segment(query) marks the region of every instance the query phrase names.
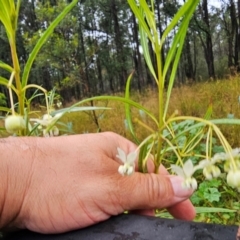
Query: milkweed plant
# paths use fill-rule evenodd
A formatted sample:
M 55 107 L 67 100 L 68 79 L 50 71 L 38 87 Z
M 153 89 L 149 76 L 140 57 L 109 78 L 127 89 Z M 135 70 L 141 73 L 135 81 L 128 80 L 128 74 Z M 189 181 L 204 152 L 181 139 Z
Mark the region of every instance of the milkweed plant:
M 176 74 L 184 43 L 188 28 L 189 23 L 200 0 L 190 0 L 186 1 L 173 18 L 166 28 L 162 36 L 159 35 L 155 18 L 154 0 L 151 0 L 149 5 L 145 0 L 127 0 L 139 24 L 140 39 L 145 61 L 152 76 L 155 79 L 158 90 L 158 100 L 159 116 L 155 116 L 142 106 L 136 104 L 135 106 L 148 115 L 155 124 L 155 129 L 150 129 L 150 135 L 140 143 L 135 133 L 130 108 L 134 105 L 130 102 L 130 87 L 131 75 L 128 79 L 125 94 L 126 116 L 129 128 L 133 136 L 139 144 L 138 167 L 143 172 L 147 171 L 146 163 L 149 158 L 153 159 L 155 166 L 155 173 L 170 155 L 174 154 L 176 159 L 175 164 L 171 164 L 170 170 L 184 179 L 183 186 L 185 188 L 197 189 L 198 183 L 193 174 L 200 169 L 207 180 L 219 177 L 223 171 L 226 172 L 227 183 L 240 192 L 240 148 L 232 149 L 230 145 L 219 129 L 218 124 L 239 124 L 240 121 L 236 119 L 221 119 L 211 120 L 212 106 L 208 108 L 204 118 L 200 118 L 191 116 L 179 116 L 178 112 L 169 113 L 168 108 Z M 123 166 L 119 166 L 119 173 L 126 175 L 132 174 L 134 167 L 133 154 L 124 155 L 122 150 L 118 149 L 118 157 L 123 161 Z M 165 40 L 173 35 L 173 38 L 163 66 L 161 54 Z M 224 150 L 224 152 L 214 154 L 213 149 L 214 142 L 213 139 L 216 135 Z M 155 54 L 155 58 L 156 66 L 153 65 L 149 49 L 149 43 L 151 44 Z M 194 150 L 205 141 L 205 148 L 202 152 L 194 154 Z M 167 89 L 165 99 L 163 92 Z
M 236 188 L 240 193 L 240 148 L 232 149 L 230 145 L 218 127 L 219 124 L 240 124 L 240 119 L 211 119 L 212 107 L 208 108 L 203 118 L 191 116 L 180 116 L 177 110 L 170 114 L 168 109 L 172 90 L 189 23 L 200 0 L 188 0 L 183 4 L 166 28 L 162 36 L 159 35 L 155 18 L 154 0 L 128 0 L 129 5 L 137 20 L 139 27 L 140 40 L 144 58 L 150 72 L 156 83 L 158 91 L 158 108 L 159 112 L 157 116 L 140 104 L 130 99 L 130 86 L 133 72 L 127 80 L 124 97 L 112 96 L 97 96 L 82 100 L 68 108 L 54 109 L 56 97 L 55 89 L 49 92 L 39 85 L 29 83 L 29 75 L 35 58 L 43 45 L 60 22 L 75 5 L 79 0 L 73 0 L 51 24 L 39 39 L 31 53 L 23 69 L 20 69 L 16 46 L 16 34 L 20 5 L 20 1 L 0 0 L 0 20 L 4 26 L 6 31 L 11 50 L 12 66 L 0 61 L 0 67 L 9 73 L 9 78 L 0 77 L 0 84 L 8 88 L 11 108 L 0 106 L 0 111 L 6 112 L 5 125 L 7 132 L 16 136 L 27 136 L 31 135 L 49 137 L 60 135 L 56 124 L 63 115 L 72 111 L 80 111 L 104 109 L 109 108 L 83 106 L 90 101 L 108 100 L 121 101 L 125 106 L 127 127 L 138 145 L 137 150 L 127 154 L 121 148 L 116 148 L 117 156 L 122 162 L 118 170 L 120 174 L 126 177 L 134 173 L 137 160 L 138 162 L 138 170 L 144 173 L 148 171 L 147 166 L 147 159 L 153 159 L 156 174 L 161 164 L 165 165 L 169 156 L 174 156 L 175 162 L 170 167 L 170 171 L 184 178 L 183 187 L 196 190 L 198 184 L 194 175 L 196 171 L 201 171 L 206 179 L 216 178 L 225 174 L 227 182 L 231 187 Z M 151 119 L 155 127 L 148 126 L 140 120 L 136 121 L 150 132 L 148 137 L 141 141 L 137 137 L 134 127 L 135 122 L 131 112 L 131 108 L 136 108 Z M 35 113 L 31 109 L 31 103 L 33 99 L 40 96 L 44 96 L 46 105 L 46 114 L 37 118 L 30 118 Z M 170 46 L 163 66 L 161 55 L 165 41 L 168 37 L 172 38 Z M 225 151 L 219 153 L 214 153 L 215 136 Z M 150 43 L 155 53 L 155 60 L 153 64 L 149 48 Z M 34 88 L 35 92 L 28 99 L 26 93 L 29 88 Z M 201 152 L 195 150 L 203 142 L 205 147 Z M 14 93 L 18 102 L 14 103 Z M 62 105 L 58 98 L 57 104 Z M 166 97 L 163 96 L 166 91 Z

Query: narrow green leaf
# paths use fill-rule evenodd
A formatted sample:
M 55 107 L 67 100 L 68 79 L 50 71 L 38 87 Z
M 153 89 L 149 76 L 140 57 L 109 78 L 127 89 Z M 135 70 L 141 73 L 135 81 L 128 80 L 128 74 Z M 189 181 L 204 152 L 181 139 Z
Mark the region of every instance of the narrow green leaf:
M 0 76 L 0 85 L 4 85 L 4 86 L 8 87 L 8 83 L 9 81 L 5 78 Z M 16 94 L 18 91 L 12 84 L 11 88 Z
M 15 25 L 18 26 L 18 20 L 21 3 L 21 0 L 19 0 L 17 1 L 16 14 Z
M 167 93 L 167 96 L 165 105 L 163 118 L 165 119 L 166 117 L 169 104 L 172 90 L 175 79 L 177 69 L 178 65 L 181 55 L 184 43 L 185 35 L 187 31 L 187 28 L 183 29 L 186 30 L 183 32 L 182 30 L 182 34 L 183 34 L 179 43 L 178 49 L 176 54 L 172 69 L 170 77 L 169 82 Z
M 191 1 L 186 2 L 181 9 L 182 13 L 181 14 L 186 14 L 183 18 L 182 22 L 177 33 L 174 38 L 172 45 L 168 53 L 163 71 L 163 81 L 165 81 L 166 75 L 168 71 L 172 61 L 173 61 L 173 66 L 171 70 L 171 73 L 167 92 L 167 96 L 165 105 L 163 118 L 165 119 L 166 117 L 167 112 L 169 104 L 171 94 L 179 62 L 184 44 L 185 39 L 187 32 L 188 26 L 191 18 L 194 12 L 199 1 L 193 1 L 195 2 L 189 5 L 187 4 Z
M 197 214 L 204 213 L 215 213 L 220 212 L 225 213 L 229 212 L 229 213 L 238 211 L 236 210 L 235 210 L 223 208 L 206 207 L 195 207 L 196 212 Z M 156 217 L 173 218 L 170 213 L 166 212 L 160 212 L 155 215 Z
M 153 42 L 152 34 L 151 33 L 148 26 L 147 26 L 144 16 L 137 5 L 136 4 L 135 0 L 128 0 L 128 2 L 133 12 L 139 23 L 146 33 L 151 42 Z
M 86 99 L 80 101 L 71 106 L 70 108 L 77 107 L 75 106 L 81 105 L 88 102 L 93 101 L 109 100 L 118 101 L 123 103 L 127 103 L 139 109 L 143 110 L 146 114 L 147 115 L 151 118 L 156 125 L 157 126 L 158 126 L 158 122 L 154 115 L 147 109 L 140 104 L 129 99 L 127 99 L 122 97 L 112 96 L 96 96 L 98 97 L 93 97 Z
M 169 68 L 170 65 L 179 46 L 178 44 L 179 44 L 180 39 L 185 39 L 185 36 L 183 36 L 184 32 L 183 31 L 187 29 L 191 18 L 194 11 L 195 11 L 197 4 L 193 5 L 190 9 L 189 8 L 185 6 L 189 1 L 187 3 L 186 2 L 182 8 L 184 8 L 190 11 L 182 12 L 186 15 L 181 17 L 183 17 L 183 19 L 177 32 L 174 37 L 173 42 L 167 55 L 165 64 L 163 72 L 163 79 L 165 79 L 165 77 Z M 166 31 L 163 33 L 166 34 Z M 165 36 L 161 37 L 164 38 L 164 37 Z M 198 2 L 197 0 L 196 3 Z M 174 21 L 173 19 L 172 21 Z M 161 40 L 162 42 L 162 39 Z
M 211 116 L 212 116 L 213 108 L 212 104 L 211 102 L 204 116 L 204 119 L 209 120 L 210 120 Z
M 148 45 L 148 40 L 146 34 L 144 30 L 140 25 L 139 27 L 140 39 L 141 45 L 143 49 L 143 54 L 147 65 L 150 72 L 154 78 L 156 82 L 157 84 L 158 82 L 157 77 L 153 66 L 149 50 Z
M 82 107 L 73 107 L 65 108 L 51 112 L 51 115 L 55 116 L 57 114 L 62 113 L 62 114 L 74 112 L 85 111 L 101 110 L 107 110 L 112 109 L 107 107 L 88 106 L 84 106 Z
M 1 107 L 0 105 L 0 111 L 7 112 L 11 112 L 11 109 L 6 107 Z
M 3 85 L 8 86 L 8 80 L 5 78 L 0 76 L 0 84 Z
M 178 23 L 179 21 L 185 14 L 189 9 L 190 8 L 195 6 L 195 9 L 198 4 L 200 0 L 196 0 L 192 1 L 193 0 L 188 0 L 188 1 L 183 4 L 183 5 L 178 11 L 174 17 L 171 22 L 167 27 L 164 32 L 161 40 L 161 44 L 162 46 L 165 40 L 168 35 Z
M 207 213 L 222 212 L 236 212 L 237 210 L 223 208 L 209 207 L 195 207 L 196 213 Z
M 0 62 L 0 68 L 1 68 L 11 73 L 13 72 L 13 68 L 9 65 L 1 61 Z
M 1 5 L 0 3 L 0 20 L 3 24 L 5 28 L 8 38 L 9 39 L 11 39 L 13 33 L 12 30 L 11 21 L 9 17 L 9 15 L 6 11 L 3 4 Z
M 139 144 L 140 142 L 137 137 L 135 133 L 132 121 L 131 109 L 129 104 L 127 102 L 125 105 L 125 110 L 126 118 L 128 125 L 130 131 L 133 137 L 136 142 L 137 143 Z M 133 74 L 134 73 L 131 73 L 127 80 L 125 91 L 125 99 L 130 100 L 130 85 Z
M 143 10 L 143 12 L 142 16 L 146 15 L 145 16 L 147 21 L 150 28 L 153 32 L 156 32 L 157 31 L 156 28 L 155 20 L 154 9 L 150 10 L 148 5 L 146 1 L 147 0 L 140 0 L 140 5 L 141 7 L 139 8 Z

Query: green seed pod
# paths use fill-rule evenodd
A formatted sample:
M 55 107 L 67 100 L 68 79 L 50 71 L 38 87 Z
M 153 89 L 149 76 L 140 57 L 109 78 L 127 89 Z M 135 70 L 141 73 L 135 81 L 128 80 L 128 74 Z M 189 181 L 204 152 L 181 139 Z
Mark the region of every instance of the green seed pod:
M 22 116 L 12 115 L 8 116 L 5 120 L 5 127 L 8 133 L 12 133 L 10 134 L 16 133 L 20 130 L 26 129 L 25 128 L 25 122 Z
M 240 170 L 231 170 L 228 172 L 227 179 L 227 183 L 231 186 L 239 189 L 240 187 Z

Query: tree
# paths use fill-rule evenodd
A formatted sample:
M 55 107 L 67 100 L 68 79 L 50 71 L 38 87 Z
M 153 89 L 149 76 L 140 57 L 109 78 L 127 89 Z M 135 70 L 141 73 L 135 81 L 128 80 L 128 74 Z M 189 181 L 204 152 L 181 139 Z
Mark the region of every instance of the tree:
M 209 78 L 215 78 L 214 58 L 213 52 L 213 48 L 211 31 L 209 15 L 208 6 L 208 0 L 202 0 L 202 2 L 199 6 L 198 11 L 200 16 L 200 20 L 195 17 L 195 20 L 199 28 L 198 33 L 204 52 L 205 58 L 207 65 L 208 72 Z

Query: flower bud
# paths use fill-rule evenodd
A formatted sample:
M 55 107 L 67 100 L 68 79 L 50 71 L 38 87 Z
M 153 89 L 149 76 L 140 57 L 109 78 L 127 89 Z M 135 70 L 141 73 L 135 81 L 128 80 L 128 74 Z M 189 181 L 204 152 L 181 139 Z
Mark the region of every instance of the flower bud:
M 16 133 L 20 130 L 26 129 L 25 128 L 25 122 L 22 116 L 14 115 L 10 115 L 6 117 L 5 122 L 5 127 L 8 133 L 12 133 L 10 134 Z
M 227 178 L 227 182 L 230 186 L 238 188 L 240 188 L 240 170 L 230 170 L 228 173 Z

